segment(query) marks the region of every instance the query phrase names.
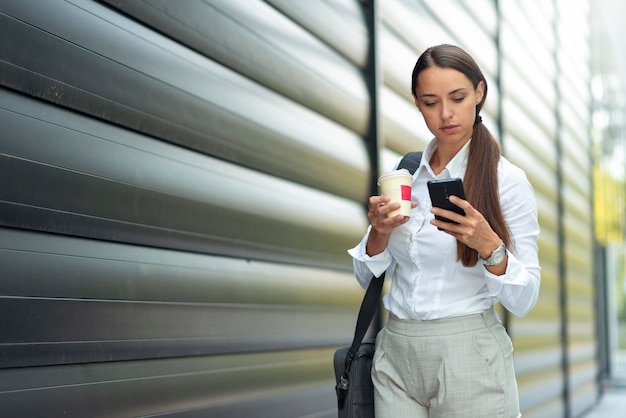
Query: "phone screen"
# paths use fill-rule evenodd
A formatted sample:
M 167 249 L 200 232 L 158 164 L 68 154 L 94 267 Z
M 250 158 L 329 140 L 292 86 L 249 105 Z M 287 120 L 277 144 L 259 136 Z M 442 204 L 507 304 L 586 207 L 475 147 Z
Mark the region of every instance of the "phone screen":
M 433 206 L 456 212 L 464 216 L 465 214 L 464 210 L 449 201 L 449 196 L 453 195 L 461 198 L 465 200 L 466 199 L 461 178 L 450 178 L 452 179 L 431 180 L 427 183 L 431 200 Z M 459 224 L 446 218 L 436 215 L 435 218 L 442 221 L 452 223 Z

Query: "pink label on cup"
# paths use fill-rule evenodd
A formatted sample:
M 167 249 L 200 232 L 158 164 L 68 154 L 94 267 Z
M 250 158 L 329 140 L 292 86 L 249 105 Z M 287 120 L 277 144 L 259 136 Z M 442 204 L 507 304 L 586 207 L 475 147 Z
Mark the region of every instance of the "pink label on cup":
M 411 200 L 411 186 L 405 185 L 401 185 L 401 196 L 402 200 L 406 200 L 409 201 Z

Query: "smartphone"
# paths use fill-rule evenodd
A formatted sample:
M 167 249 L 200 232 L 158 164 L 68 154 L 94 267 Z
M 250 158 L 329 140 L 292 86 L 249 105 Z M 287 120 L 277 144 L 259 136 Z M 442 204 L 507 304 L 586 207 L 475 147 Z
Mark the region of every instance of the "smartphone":
M 464 210 L 449 201 L 449 196 L 453 195 L 461 198 L 465 200 L 466 199 L 461 178 L 449 178 L 451 179 L 431 180 L 427 182 L 427 183 L 430 196 L 433 207 L 437 207 L 452 211 L 465 216 Z M 458 224 L 458 223 L 447 218 L 436 215 L 435 218 L 441 221 Z

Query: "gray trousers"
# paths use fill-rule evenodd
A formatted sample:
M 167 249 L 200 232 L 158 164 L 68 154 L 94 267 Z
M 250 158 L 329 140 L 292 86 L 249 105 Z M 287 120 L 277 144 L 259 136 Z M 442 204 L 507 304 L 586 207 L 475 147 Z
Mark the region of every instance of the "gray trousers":
M 483 313 L 427 321 L 415 320 L 401 320 L 391 315 L 377 339 L 372 374 L 375 390 L 376 418 L 520 418 L 518 393 L 513 363 L 513 349 L 511 341 L 495 311 L 492 307 Z

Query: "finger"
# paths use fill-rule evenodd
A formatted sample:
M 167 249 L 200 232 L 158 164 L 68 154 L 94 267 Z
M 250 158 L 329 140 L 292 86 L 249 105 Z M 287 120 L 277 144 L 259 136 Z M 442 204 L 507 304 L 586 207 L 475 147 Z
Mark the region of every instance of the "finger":
M 436 207 L 432 207 L 430 212 L 434 214 L 434 215 L 442 217 L 458 223 L 462 223 L 465 218 L 466 220 L 466 216 L 458 214 L 458 213 L 444 209 Z M 444 221 L 439 221 L 442 222 Z
M 401 215 L 401 214 L 392 217 L 388 217 L 385 213 L 385 215 L 374 218 L 376 219 L 371 219 L 371 223 L 372 227 L 380 232 L 386 233 L 390 233 L 394 229 L 410 220 L 410 217 Z
M 373 199 L 374 204 L 369 207 L 368 213 L 368 217 L 372 225 L 376 227 L 389 228 L 389 222 L 384 222 L 389 219 L 388 214 L 391 212 L 400 208 L 400 203 L 394 203 L 388 204 L 381 202 L 377 199 Z
M 369 206 L 375 206 L 373 207 L 380 206 L 381 204 L 385 204 L 391 199 L 387 196 L 380 196 L 374 195 L 376 196 L 370 196 L 369 200 L 368 202 Z
M 467 212 L 468 210 L 473 209 L 473 208 L 470 203 L 466 200 L 462 199 L 457 196 L 453 195 L 449 195 L 449 201 Z
M 401 207 L 400 203 L 395 202 L 393 203 L 386 204 L 378 208 L 378 212 L 386 217 L 388 216 L 388 214 L 392 212 L 401 208 Z
M 435 226 L 441 231 L 445 232 L 451 235 L 457 234 L 456 229 L 457 225 L 449 222 L 438 220 L 434 218 L 430 220 L 430 223 Z
M 409 221 L 410 217 L 409 216 L 405 216 L 401 214 L 399 214 L 389 218 L 388 217 L 386 221 L 391 228 L 395 228 Z

